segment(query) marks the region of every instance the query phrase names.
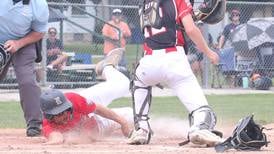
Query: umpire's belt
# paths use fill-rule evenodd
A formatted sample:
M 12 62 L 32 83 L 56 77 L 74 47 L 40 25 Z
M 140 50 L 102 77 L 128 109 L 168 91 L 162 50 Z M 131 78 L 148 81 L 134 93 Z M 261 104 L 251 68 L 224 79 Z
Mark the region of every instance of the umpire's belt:
M 171 47 L 163 49 L 157 49 L 153 50 L 147 46 L 145 44 L 144 47 L 144 55 L 149 55 L 160 54 L 164 54 L 172 52 L 177 52 L 178 51 L 178 47 Z

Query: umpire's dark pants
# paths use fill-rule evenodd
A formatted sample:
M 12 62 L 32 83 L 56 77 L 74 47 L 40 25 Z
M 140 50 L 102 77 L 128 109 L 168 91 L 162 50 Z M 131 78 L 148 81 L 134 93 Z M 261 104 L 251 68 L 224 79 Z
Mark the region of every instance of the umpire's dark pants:
M 41 91 L 36 81 L 35 68 L 36 51 L 34 43 L 26 46 L 15 53 L 12 58 L 12 62 L 15 72 L 18 84 L 19 84 L 19 90 L 21 107 L 22 107 L 24 113 L 24 117 L 28 126 L 40 126 L 42 119 L 42 113 L 40 107 L 40 97 Z

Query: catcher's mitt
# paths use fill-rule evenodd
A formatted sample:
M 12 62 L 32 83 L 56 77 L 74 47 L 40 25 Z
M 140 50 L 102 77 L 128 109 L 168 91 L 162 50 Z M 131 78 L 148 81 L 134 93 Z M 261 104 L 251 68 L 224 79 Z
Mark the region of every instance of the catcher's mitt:
M 261 147 L 266 146 L 267 146 L 268 142 L 265 133 L 262 132 L 264 128 L 254 122 L 253 117 L 253 116 L 254 115 L 248 116 L 240 120 L 235 129 L 233 132 L 233 133 L 232 137 L 230 137 L 222 143 L 214 147 L 217 152 L 224 152 L 224 151 L 229 149 L 234 148 L 238 150 L 259 150 Z

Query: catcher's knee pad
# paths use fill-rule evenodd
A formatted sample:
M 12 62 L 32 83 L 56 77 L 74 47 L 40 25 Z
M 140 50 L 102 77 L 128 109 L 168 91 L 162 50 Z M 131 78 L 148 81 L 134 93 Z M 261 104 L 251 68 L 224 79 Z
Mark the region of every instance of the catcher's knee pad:
M 203 106 L 193 111 L 189 114 L 190 130 L 190 132 L 196 130 L 206 129 L 212 131 L 214 128 L 216 124 L 216 116 L 212 109 L 208 106 Z

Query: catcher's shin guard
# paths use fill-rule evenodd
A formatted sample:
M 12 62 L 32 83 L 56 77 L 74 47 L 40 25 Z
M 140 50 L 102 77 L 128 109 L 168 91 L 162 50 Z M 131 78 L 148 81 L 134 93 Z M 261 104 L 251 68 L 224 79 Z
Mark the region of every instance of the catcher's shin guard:
M 191 125 L 190 131 L 197 129 L 204 129 L 213 130 L 216 124 L 217 119 L 215 114 L 209 106 L 203 106 L 193 111 L 189 114 L 189 119 L 190 127 Z
M 143 87 L 137 86 L 134 84 L 134 81 L 131 81 L 131 88 L 133 107 L 134 119 L 135 129 L 132 133 L 129 138 L 129 144 L 147 144 L 149 143 L 151 138 L 152 132 L 150 125 L 148 121 L 149 120 L 148 113 L 150 108 L 152 95 L 151 94 L 152 87 L 151 86 L 147 87 Z M 136 90 L 140 90 L 142 89 L 146 91 L 146 95 L 144 100 L 140 108 L 136 108 L 136 104 L 134 96 Z M 147 124 L 148 131 L 146 128 L 142 128 L 140 127 L 140 123 L 141 121 L 145 121 Z M 144 111 L 147 106 L 148 110 L 147 113 L 144 113 Z
M 178 145 L 184 145 L 190 142 L 201 145 L 214 146 L 217 144 L 221 143 L 223 141 L 221 137 L 222 137 L 222 133 L 218 131 L 214 130 L 213 130 L 216 124 L 216 116 L 215 114 L 210 107 L 206 106 L 203 106 L 193 111 L 189 114 L 190 130 L 188 136 L 188 140 L 181 143 Z

